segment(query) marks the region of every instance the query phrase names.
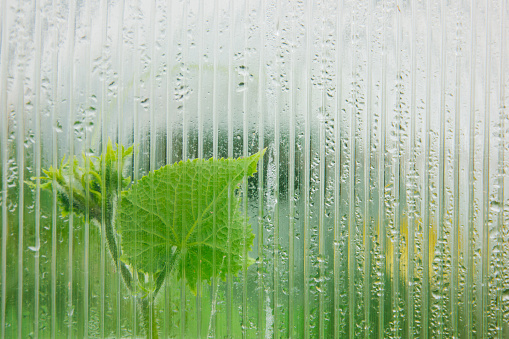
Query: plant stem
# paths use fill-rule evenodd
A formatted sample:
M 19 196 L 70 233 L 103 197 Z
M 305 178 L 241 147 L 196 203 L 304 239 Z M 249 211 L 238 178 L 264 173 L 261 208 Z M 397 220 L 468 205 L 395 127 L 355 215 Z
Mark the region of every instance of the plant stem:
M 142 312 L 144 319 L 146 333 L 148 339 L 158 339 L 157 324 L 155 314 L 155 294 L 151 293 L 142 299 Z
M 156 285 L 154 291 L 142 299 L 141 309 L 144 320 L 147 338 L 157 339 L 158 337 L 157 324 L 155 314 L 155 299 L 163 284 L 166 276 L 167 271 L 171 271 L 178 256 L 178 253 L 173 253 L 170 257 L 165 267 L 156 277 Z M 106 238 L 110 254 L 117 267 L 120 271 L 124 282 L 129 291 L 133 294 L 135 293 L 135 289 L 133 285 L 133 277 L 126 264 L 119 259 L 120 250 L 115 239 L 115 232 L 113 228 L 114 220 L 109 214 L 105 223 Z
M 134 293 L 134 286 L 132 285 L 133 281 L 133 277 L 126 264 L 119 260 L 119 256 L 120 252 L 116 242 L 113 227 L 113 219 L 108 216 L 105 222 L 106 239 L 108 245 L 109 251 L 116 266 L 118 270 L 120 270 L 123 280 L 126 286 L 131 293 Z
M 116 267 L 120 270 L 123 281 L 130 292 L 134 295 L 135 291 L 133 284 L 133 277 L 126 264 L 119 259 L 120 250 L 116 241 L 113 226 L 113 218 L 108 216 L 105 226 L 106 238 L 109 250 Z M 154 292 L 142 299 L 141 305 L 141 309 L 146 332 L 147 338 L 158 339 L 157 325 L 156 323 L 154 306 L 155 296 L 164 282 L 165 270 L 163 270 L 156 280 L 156 288 Z
M 157 324 L 155 314 L 155 301 L 156 297 L 160 290 L 165 280 L 166 274 L 170 272 L 173 268 L 173 264 L 174 264 L 179 254 L 174 253 L 170 258 L 164 269 L 157 275 L 156 280 L 156 285 L 154 291 L 145 297 L 142 301 L 142 311 L 144 319 L 147 338 L 150 338 L 150 332 L 152 335 L 152 339 L 158 339 Z
M 169 257 L 164 269 L 156 276 L 156 284 L 155 289 L 144 298 L 142 299 L 141 306 L 142 315 L 144 320 L 147 338 L 158 339 L 158 335 L 155 308 L 155 299 L 163 284 L 168 270 L 169 273 L 173 268 L 174 264 L 178 257 L 178 253 L 175 251 Z M 105 224 L 105 233 L 107 245 L 111 256 L 118 270 L 120 270 L 123 281 L 130 292 L 134 295 L 135 291 L 135 286 L 133 286 L 133 276 L 127 266 L 127 264 L 119 260 L 120 250 L 116 240 L 114 226 L 114 205 L 111 201 L 113 197 L 109 196 L 108 198 L 109 212 L 106 217 Z

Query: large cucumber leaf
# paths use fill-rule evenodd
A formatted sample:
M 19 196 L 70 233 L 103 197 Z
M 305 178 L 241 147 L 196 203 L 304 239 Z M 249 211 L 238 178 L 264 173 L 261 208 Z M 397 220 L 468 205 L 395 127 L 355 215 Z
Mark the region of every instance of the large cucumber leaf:
M 254 235 L 248 222 L 239 209 L 239 198 L 235 192 L 245 176 L 252 176 L 256 171 L 258 161 L 264 154 L 264 150 L 249 157 L 234 159 L 196 159 L 165 166 L 148 174 L 132 185 L 130 189 L 123 192 L 117 208 L 116 229 L 121 236 L 122 260 L 131 265 L 138 271 L 155 274 L 169 268 L 165 266 L 178 253 L 181 261 L 176 267 L 179 279 L 185 275 L 186 282 L 193 292 L 198 282 L 198 270 L 201 269 L 201 280 L 208 280 L 214 275 L 225 278 L 229 265 L 231 273 L 235 274 L 243 267 L 244 257 L 244 245 L 249 252 L 252 246 Z

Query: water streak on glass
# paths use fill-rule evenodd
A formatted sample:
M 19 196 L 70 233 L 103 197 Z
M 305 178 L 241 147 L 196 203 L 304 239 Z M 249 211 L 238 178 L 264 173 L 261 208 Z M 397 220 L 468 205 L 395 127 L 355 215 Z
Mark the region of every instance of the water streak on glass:
M 83 279 L 83 299 L 82 310 L 76 310 L 82 313 L 83 321 L 82 319 L 83 332 L 79 334 L 88 339 L 89 333 L 89 326 L 90 307 L 89 303 L 90 281 L 89 277 L 90 245 L 90 196 L 90 185 L 87 181 L 85 185 L 86 194 L 85 199 L 85 210 L 83 244 Z M 83 68 L 85 72 L 85 110 L 89 110 L 92 105 L 90 101 L 91 93 L 91 52 L 92 48 L 91 33 L 91 4 L 90 3 L 85 7 L 84 20 L 85 32 L 87 40 Z M 91 140 L 87 127 L 85 125 L 84 140 L 85 149 L 90 148 L 89 144 Z M 90 171 L 90 166 L 87 160 L 85 164 L 86 171 Z M 104 271 L 102 271 L 100 275 L 104 275 Z M 105 110 L 101 109 L 101 113 Z M 104 16 L 107 13 L 103 12 Z
M 51 311 L 51 339 L 56 338 L 58 330 L 57 325 L 57 311 L 56 309 L 57 301 L 57 219 L 58 221 L 56 178 L 52 178 L 51 206 L 51 266 L 50 270 L 51 278 L 51 303 L 50 307 Z M 58 147 L 57 143 L 58 121 L 58 105 L 54 104 L 59 101 L 58 84 L 58 53 L 56 48 L 54 48 L 51 54 L 52 57 L 51 66 L 52 71 L 49 76 L 52 82 L 51 95 L 53 103 L 50 108 L 51 122 L 51 166 L 58 167 Z M 53 46 L 56 47 L 58 37 L 59 32 L 55 24 L 52 31 Z M 57 7 L 53 2 L 51 13 L 54 16 L 59 12 Z
M 305 88 L 303 94 L 305 98 L 303 106 L 305 111 L 304 116 L 304 146 L 303 157 L 304 175 L 303 179 L 304 185 L 304 209 L 303 214 L 304 218 L 303 227 L 303 268 L 303 292 L 304 296 L 303 317 L 303 326 L 304 338 L 308 339 L 310 336 L 311 301 L 310 294 L 311 267 L 310 238 L 311 227 L 310 220 L 310 179 L 311 139 L 311 127 L 312 121 L 311 117 L 312 111 L 312 99 L 311 76 L 312 72 L 311 68 L 313 55 L 312 43 L 313 29 L 313 8 L 314 1 L 310 0 L 305 8 L 306 18 L 306 51 L 304 76 Z
M 484 93 L 484 107 L 483 146 L 483 151 L 484 155 L 482 165 L 483 169 L 482 188 L 483 193 L 482 200 L 482 211 L 483 219 L 482 223 L 481 266 L 481 301 L 480 312 L 482 316 L 480 335 L 484 337 L 488 336 L 488 317 L 483 315 L 487 314 L 489 300 L 488 286 L 489 262 L 490 258 L 489 247 L 489 228 L 491 227 L 489 206 L 490 204 L 490 185 L 489 181 L 490 177 L 490 144 L 490 135 L 492 132 L 490 128 L 491 118 L 490 96 L 491 84 L 491 72 L 490 68 L 491 50 L 491 19 L 489 18 L 490 2 L 486 0 L 485 5 L 485 22 L 484 71 L 485 76 Z
M 340 270 L 341 266 L 341 261 L 340 242 L 341 238 L 340 213 L 341 204 L 340 197 L 342 187 L 340 178 L 341 160 L 341 152 L 335 150 L 334 155 L 334 190 L 333 194 L 334 200 L 334 217 L 333 228 L 334 226 L 333 244 L 334 252 L 333 257 L 334 263 L 333 267 L 334 277 L 333 277 L 334 291 L 333 305 L 334 311 L 334 325 L 333 327 L 335 339 L 340 338 L 342 334 L 340 322 L 341 310 L 340 306 L 341 296 L 341 282 L 345 280 L 342 279 Z M 336 108 L 334 114 L 334 145 L 338 148 L 341 144 L 341 127 L 342 97 L 342 73 L 343 41 L 341 37 L 341 29 L 343 25 L 343 1 L 339 1 L 337 6 L 336 15 L 336 49 L 335 53 L 336 73 L 336 79 L 335 83 L 336 89 Z
M 34 40 L 35 44 L 35 58 L 36 60 L 34 70 L 35 98 L 34 102 L 35 128 L 34 148 L 35 162 L 35 176 L 40 178 L 41 170 L 41 119 L 42 113 L 40 110 L 41 106 L 41 49 L 42 41 L 41 14 L 40 3 L 38 2 L 35 9 L 35 36 Z M 40 293 L 40 228 L 41 214 L 40 179 L 36 179 L 35 206 L 35 230 L 34 228 L 35 237 L 33 246 L 35 259 L 34 262 L 34 279 L 35 279 L 33 291 L 34 295 L 34 328 L 38 330 L 40 321 L 40 298 L 46 293 Z M 39 331 L 34 332 L 34 338 L 39 338 Z
M 117 89 L 116 108 L 115 113 L 117 124 L 116 130 L 117 138 L 117 143 L 120 143 L 124 136 L 123 129 L 125 125 L 123 120 L 124 114 L 123 115 L 124 104 L 123 97 L 119 94 L 123 93 L 125 79 L 123 75 L 126 69 L 123 65 L 124 51 L 124 40 L 123 29 L 124 25 L 125 1 L 123 0 L 119 2 L 117 18 L 118 16 L 116 44 L 117 56 L 116 65 L 119 70 L 117 78 L 118 84 Z M 103 245 L 105 240 L 101 234 L 101 264 L 100 293 L 100 320 L 101 336 L 105 336 L 106 330 L 106 308 L 105 277 L 103 273 L 106 265 L 106 247 Z M 115 332 L 117 336 L 120 335 L 122 328 L 121 296 L 122 276 L 118 270 L 113 278 L 115 282 L 114 288 L 116 301 L 115 306 L 116 325 Z M 118 182 L 116 195 L 120 197 L 116 203 L 121 206 L 121 193 L 122 188 L 121 179 L 122 175 L 119 171 L 117 178 Z M 117 148 L 117 166 L 120 166 L 121 162 L 120 153 L 122 152 Z
M 470 93 L 469 112 L 469 124 L 468 163 L 468 184 L 467 189 L 468 195 L 467 210 L 468 208 L 465 243 L 466 257 L 465 263 L 466 269 L 465 303 L 466 335 L 468 339 L 472 338 L 473 322 L 473 308 L 474 304 L 473 291 L 473 273 L 474 267 L 472 250 L 473 252 L 474 214 L 474 182 L 475 150 L 475 110 L 476 96 L 474 96 L 476 84 L 476 74 L 475 70 L 476 64 L 476 36 L 477 32 L 475 10 L 476 1 L 471 1 L 470 14 L 471 23 L 470 34 L 471 47 L 470 56 Z
M 264 208 L 264 171 L 265 163 L 263 158 L 260 163 L 257 177 L 258 181 L 257 196 L 257 224 L 253 222 L 253 226 L 257 228 L 256 250 L 257 254 L 257 301 L 256 305 L 258 310 L 256 318 L 257 332 L 257 337 L 261 339 L 264 338 L 264 290 L 263 285 L 264 281 L 263 277 L 265 264 L 264 263 L 263 245 L 264 233 L 264 218 L 263 220 Z M 259 77 L 256 96 L 257 95 L 258 129 L 258 146 L 260 149 L 266 147 L 264 140 L 265 121 L 264 112 L 264 83 L 265 79 L 264 74 L 265 61 L 264 57 L 265 53 L 264 45 L 265 25 L 265 17 L 264 16 L 258 21 L 259 29 L 259 44 L 257 47 L 259 50 L 258 65 L 257 69 Z M 261 16 L 266 10 L 265 0 L 260 0 L 257 11 Z
M 3 339 L 6 335 L 6 307 L 7 303 L 6 299 L 7 293 L 7 245 L 8 231 L 7 192 L 8 168 L 7 164 L 8 158 L 8 134 L 7 95 L 7 49 L 5 46 L 9 43 L 7 31 L 8 23 L 7 18 L 6 1 L 2 1 L 1 6 L 1 11 L 2 35 L 0 57 L 0 97 L 1 113 L 0 117 L 1 121 L 1 133 L 0 138 L 1 144 L 0 148 L 1 156 L 2 178 L 2 188 L 1 192 L 2 196 L 1 204 L 2 218 L 1 265 L 0 271 L 1 277 L 1 284 L 0 334 Z
M 25 217 L 24 184 L 23 180 L 25 175 L 25 151 L 24 147 L 25 135 L 25 129 L 26 121 L 24 111 L 25 106 L 24 93 L 24 74 L 26 66 L 24 63 L 23 53 L 27 46 L 23 46 L 19 52 L 18 56 L 21 60 L 15 71 L 16 73 L 17 101 L 13 112 L 17 127 L 16 132 L 16 162 L 18 167 L 17 186 L 18 190 L 17 213 L 18 230 L 17 259 L 17 322 L 19 325 L 17 329 L 17 337 L 22 339 L 22 332 L 23 326 L 31 327 L 27 322 L 23 325 L 24 274 L 24 265 L 25 227 L 24 223 Z M 25 33 L 21 30 L 21 34 Z
M 498 253 L 496 261 L 496 274 L 500 274 L 496 281 L 496 301 L 497 306 L 496 323 L 497 332 L 495 337 L 501 338 L 502 334 L 500 329 L 503 329 L 504 323 L 502 308 L 503 292 L 502 294 L 503 282 L 502 278 L 504 267 L 502 256 L 503 251 L 502 249 L 503 243 L 502 232 L 506 229 L 507 225 L 504 226 L 504 209 L 499 207 L 504 206 L 505 175 L 505 162 L 506 156 L 504 151 L 506 138 L 505 133 L 506 120 L 505 113 L 505 87 L 504 82 L 506 65 L 504 62 L 507 54 L 504 48 L 507 43 L 505 39 L 507 38 L 506 32 L 507 16 L 507 2 L 503 2 L 500 11 L 500 41 L 499 84 L 499 104 L 498 108 L 499 120 L 499 149 L 498 174 L 499 178 L 498 185 L 498 228 L 497 245 Z
M 172 161 L 173 140 L 172 133 L 172 116 L 171 105 L 172 99 L 171 76 L 171 72 L 166 72 L 166 91 L 165 95 L 166 107 L 165 118 L 166 122 L 165 126 L 166 140 L 165 165 L 170 164 Z M 162 335 L 164 337 L 168 337 L 171 329 L 170 318 L 171 313 L 170 298 L 170 291 L 171 287 L 168 283 L 164 291 L 164 306 L 163 311 L 165 315 L 163 318 Z M 167 68 L 170 63 L 174 51 L 173 44 L 173 25 L 171 24 L 171 20 L 167 20 L 166 27 L 165 26 L 167 37 L 166 62 Z M 171 18 L 173 13 L 172 4 L 172 0 L 169 0 L 167 4 L 166 13 L 166 18 Z M 167 245 L 166 252 L 168 256 L 171 249 Z M 167 230 L 166 235 L 169 236 L 171 230 Z M 198 290 L 198 294 L 201 295 L 200 290 Z M 197 307 L 199 313 L 200 308 Z
M 373 89 L 373 61 L 372 54 L 368 52 L 366 63 L 366 88 L 365 128 L 363 164 L 364 168 L 363 179 L 363 211 L 364 215 L 363 224 L 364 239 L 363 243 L 364 249 L 364 267 L 363 271 L 364 277 L 363 304 L 364 302 L 364 338 L 369 338 L 373 332 L 371 309 L 372 298 L 371 293 L 371 285 L 372 281 L 371 277 L 373 257 L 372 252 L 373 223 L 369 215 L 372 197 L 371 190 L 372 181 L 371 176 L 372 172 L 371 168 L 372 146 L 373 106 L 373 101 L 372 97 Z M 368 4 L 366 18 L 367 22 L 365 47 L 367 51 L 371 50 L 373 33 L 372 29 L 371 20 L 373 20 L 373 3 L 371 0 Z M 335 161 L 339 162 L 339 158 Z

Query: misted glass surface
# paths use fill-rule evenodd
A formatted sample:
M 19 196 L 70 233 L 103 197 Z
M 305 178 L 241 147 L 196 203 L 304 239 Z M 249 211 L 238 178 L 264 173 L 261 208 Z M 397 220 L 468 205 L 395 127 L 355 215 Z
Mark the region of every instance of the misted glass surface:
M 374 0 L 363 1 L 212 0 L 125 1 L 121 0 L 19 1 L 2 0 L 0 11 L 0 338 L 509 338 L 509 66 L 509 5 L 507 0 L 464 1 Z

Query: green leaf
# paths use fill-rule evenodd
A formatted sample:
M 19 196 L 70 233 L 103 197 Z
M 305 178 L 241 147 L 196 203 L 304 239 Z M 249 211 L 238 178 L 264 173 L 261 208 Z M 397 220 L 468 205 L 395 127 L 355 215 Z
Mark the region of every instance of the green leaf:
M 122 259 L 139 271 L 154 274 L 166 269 L 165 265 L 175 250 L 180 256 L 181 264 L 177 266 L 177 276 L 181 279 L 184 275 L 188 285 L 194 292 L 198 278 L 198 272 L 201 267 L 201 280 L 208 280 L 215 275 L 225 278 L 230 263 L 230 273 L 236 274 L 242 267 L 244 259 L 249 260 L 243 257 L 245 245 L 250 252 L 252 246 L 254 235 L 248 222 L 239 209 L 239 198 L 235 192 L 244 177 L 254 175 L 257 165 L 265 150 L 246 158 L 232 159 L 197 159 L 165 166 L 144 176 L 128 190 L 123 192 L 117 209 L 116 228 L 121 235 Z M 199 258 L 201 252 L 201 265 Z
M 83 153 L 81 164 L 76 156 L 71 160 L 63 157 L 59 167 L 55 168 L 51 166 L 47 169 L 42 169 L 44 176 L 38 177 L 42 181 L 39 188 L 52 191 L 55 187 L 62 216 L 67 216 L 71 210 L 78 216 L 84 217 L 87 209 L 87 204 L 90 217 L 99 221 L 102 219 L 102 194 L 105 193 L 106 205 L 108 209 L 107 214 L 113 213 L 113 201 L 119 188 L 126 189 L 130 182 L 130 177 L 124 176 L 123 171 L 126 161 L 133 151 L 133 146 L 126 149 L 123 145 L 117 145 L 115 150 L 109 138 L 106 147 L 106 152 L 99 156 L 87 156 Z M 25 183 L 32 188 L 36 188 L 35 177 Z M 71 199 L 74 204 L 71 209 Z

